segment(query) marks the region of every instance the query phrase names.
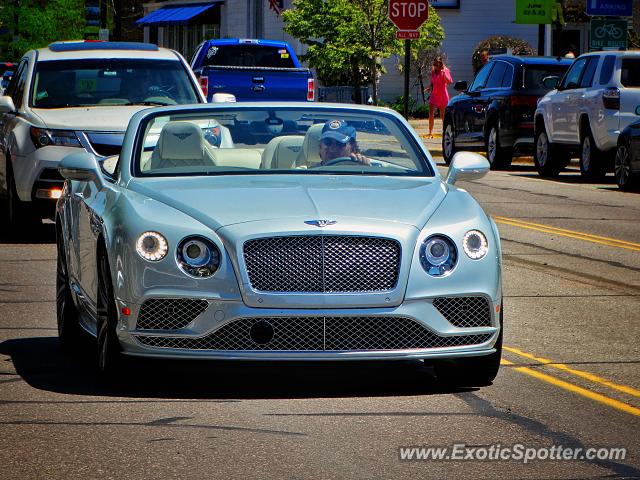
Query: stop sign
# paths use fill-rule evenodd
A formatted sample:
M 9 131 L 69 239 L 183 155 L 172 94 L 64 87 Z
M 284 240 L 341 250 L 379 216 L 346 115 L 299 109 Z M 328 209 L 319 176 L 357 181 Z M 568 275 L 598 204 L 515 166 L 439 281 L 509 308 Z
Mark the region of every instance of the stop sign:
M 389 9 L 388 16 L 391 21 L 397 26 L 399 30 L 417 30 L 428 19 L 428 0 L 389 0 Z

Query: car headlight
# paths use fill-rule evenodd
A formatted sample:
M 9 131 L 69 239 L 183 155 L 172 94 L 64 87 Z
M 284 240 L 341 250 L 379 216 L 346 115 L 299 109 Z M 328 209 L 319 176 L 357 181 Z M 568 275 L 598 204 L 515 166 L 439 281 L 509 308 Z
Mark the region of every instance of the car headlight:
M 164 258 L 168 251 L 168 243 L 164 236 L 157 232 L 148 231 L 141 234 L 138 238 L 136 244 L 136 250 L 143 259 L 150 261 L 158 261 Z
M 41 148 L 47 146 L 83 147 L 74 131 L 67 130 L 44 129 L 35 127 L 30 127 L 30 136 L 36 148 Z
M 181 268 L 189 275 L 202 278 L 211 276 L 216 272 L 220 265 L 220 252 L 216 245 L 208 239 L 201 237 L 187 237 L 180 242 L 177 249 L 177 261 Z
M 451 272 L 455 266 L 457 261 L 457 251 L 453 242 L 445 236 L 435 235 L 426 239 L 421 246 L 420 251 L 420 258 L 421 264 L 424 269 L 429 275 L 437 277 L 444 276 Z
M 471 230 L 464 235 L 463 242 L 463 249 L 468 257 L 474 260 L 478 260 L 484 257 L 488 251 L 488 243 L 484 234 L 477 230 Z

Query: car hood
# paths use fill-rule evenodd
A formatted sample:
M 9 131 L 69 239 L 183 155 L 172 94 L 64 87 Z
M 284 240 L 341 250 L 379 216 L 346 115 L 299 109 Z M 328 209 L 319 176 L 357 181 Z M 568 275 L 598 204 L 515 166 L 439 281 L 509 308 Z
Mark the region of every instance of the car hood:
M 296 175 L 230 175 L 210 177 L 134 178 L 128 184 L 129 189 L 179 210 L 215 230 L 225 226 L 249 222 L 274 222 L 287 219 L 316 220 L 354 219 L 359 223 L 365 221 L 378 221 L 400 223 L 421 229 L 445 197 L 447 189 L 438 177 L 415 178 L 300 174 Z
M 92 131 L 125 132 L 130 119 L 135 113 L 143 109 L 151 107 L 145 106 L 111 106 L 84 107 L 53 109 L 32 109 L 33 114 L 40 118 L 45 128 L 53 128 Z

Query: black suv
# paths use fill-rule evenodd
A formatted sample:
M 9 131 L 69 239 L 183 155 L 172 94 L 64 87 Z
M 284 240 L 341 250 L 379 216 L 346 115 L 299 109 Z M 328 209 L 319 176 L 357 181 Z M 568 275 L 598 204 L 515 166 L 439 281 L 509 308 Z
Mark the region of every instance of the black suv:
M 455 152 L 459 150 L 485 150 L 492 169 L 510 166 L 513 155 L 532 154 L 534 142 L 534 114 L 538 99 L 550 90 L 543 85 L 543 78 L 550 76 L 562 76 L 574 59 L 550 57 L 534 57 L 502 55 L 494 57 L 478 72 L 470 87 L 465 80 L 456 82 L 454 88 L 461 92 L 450 100 L 444 112 L 442 148 L 445 162 L 449 165 Z

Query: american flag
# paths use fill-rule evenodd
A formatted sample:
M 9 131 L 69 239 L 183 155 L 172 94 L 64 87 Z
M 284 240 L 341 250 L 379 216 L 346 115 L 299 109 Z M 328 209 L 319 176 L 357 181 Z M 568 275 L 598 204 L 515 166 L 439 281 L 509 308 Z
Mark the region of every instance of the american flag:
M 278 15 L 282 14 L 283 6 L 283 0 L 268 0 L 269 4 L 269 8 L 273 10 Z

